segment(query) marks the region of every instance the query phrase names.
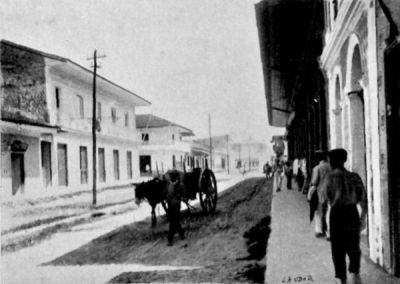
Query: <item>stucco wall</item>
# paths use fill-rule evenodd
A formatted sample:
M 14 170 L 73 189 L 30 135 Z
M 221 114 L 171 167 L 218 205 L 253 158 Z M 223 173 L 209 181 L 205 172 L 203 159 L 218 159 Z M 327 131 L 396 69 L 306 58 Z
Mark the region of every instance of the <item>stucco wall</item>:
M 49 77 L 50 107 L 52 114 L 56 121 L 54 123 L 63 127 L 70 128 L 79 131 L 91 132 L 92 118 L 92 85 L 88 82 L 83 82 L 81 79 L 65 75 L 61 76 L 59 72 L 49 71 Z M 110 94 L 106 94 L 101 89 L 97 89 L 97 102 L 101 104 L 101 120 L 100 124 L 101 128 L 100 134 L 128 139 L 135 141 L 137 137 L 136 133 L 135 106 L 131 103 L 117 99 Z M 78 99 L 78 95 L 83 98 L 84 114 L 83 118 L 80 117 L 80 113 Z M 55 92 L 55 87 L 59 87 L 59 96 L 60 106 L 58 111 L 56 107 Z M 117 118 L 115 122 L 112 121 L 111 108 L 115 108 Z M 128 127 L 125 126 L 125 114 L 128 114 Z
M 118 185 L 123 185 L 131 183 L 138 179 L 139 175 L 138 151 L 134 144 L 118 141 L 112 141 L 108 139 L 102 139 L 100 138 L 97 143 L 97 148 L 104 148 L 105 152 L 105 160 L 106 182 L 99 182 L 99 170 L 97 166 L 98 183 L 97 181 L 98 188 L 101 188 Z M 58 143 L 67 144 L 68 164 L 68 178 L 69 182 L 68 187 L 58 186 L 58 182 L 56 183 L 56 187 L 62 190 L 64 189 L 68 191 L 83 190 L 88 190 L 92 188 L 92 167 L 93 163 L 92 156 L 92 141 L 90 136 L 85 137 L 81 136 L 64 134 L 59 136 L 55 139 L 55 151 Z M 88 166 L 88 184 L 81 184 L 80 173 L 80 153 L 79 155 L 80 146 L 87 146 Z M 116 180 L 114 176 L 114 168 L 113 151 L 118 149 L 119 153 L 119 165 L 120 179 Z M 132 151 L 132 164 L 133 178 L 129 180 L 127 170 L 127 151 Z M 57 167 L 54 174 L 58 175 Z M 99 160 L 97 155 L 97 164 Z
M 3 92 L 1 98 L 1 113 L 3 118 L 16 119 L 20 119 L 38 122 L 49 122 L 49 118 L 46 101 L 45 86 L 44 57 L 39 54 L 14 47 L 2 42 L 1 45 L 1 74 L 3 78 Z

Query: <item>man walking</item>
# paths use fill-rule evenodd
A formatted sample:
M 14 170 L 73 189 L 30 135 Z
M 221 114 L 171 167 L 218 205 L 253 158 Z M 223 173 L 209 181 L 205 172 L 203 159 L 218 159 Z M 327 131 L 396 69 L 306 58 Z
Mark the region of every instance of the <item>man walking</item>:
M 328 207 L 326 193 L 322 189 L 323 184 L 327 176 L 331 171 L 331 167 L 327 159 L 327 155 L 326 151 L 320 150 L 316 151 L 317 164 L 313 169 L 310 188 L 308 192 L 308 200 L 311 201 L 314 195 L 317 195 L 318 205 L 314 214 L 315 229 L 315 233 L 316 237 L 323 237 L 325 234 L 328 239 L 329 237 L 329 222 L 326 218 L 327 209 Z
M 184 239 L 184 231 L 180 223 L 180 217 L 181 201 L 183 189 L 183 186 L 180 181 L 177 173 L 171 173 L 167 184 L 166 193 L 166 198 L 168 206 L 169 231 L 168 234 L 168 246 L 173 246 L 173 239 L 176 232 L 177 232 L 182 240 Z
M 282 162 L 280 158 L 276 158 L 275 161 L 273 168 L 274 186 L 276 190 L 276 192 L 280 192 L 282 183 L 283 165 L 283 160 Z
M 326 181 L 325 188 L 328 201 L 331 207 L 330 217 L 331 245 L 332 257 L 335 270 L 335 277 L 339 279 L 341 283 L 346 283 L 347 276 L 346 273 L 346 253 L 349 258 L 349 270 L 353 279 L 353 283 L 362 283 L 359 275 L 361 251 L 359 243 L 360 237 L 361 222 L 364 222 L 367 210 L 366 205 L 366 193 L 363 184 L 359 175 L 348 171 L 343 167 L 347 159 L 347 152 L 343 149 L 335 149 L 328 152 L 329 161 L 333 171 L 327 176 Z M 358 213 L 357 204 L 361 204 L 361 214 Z

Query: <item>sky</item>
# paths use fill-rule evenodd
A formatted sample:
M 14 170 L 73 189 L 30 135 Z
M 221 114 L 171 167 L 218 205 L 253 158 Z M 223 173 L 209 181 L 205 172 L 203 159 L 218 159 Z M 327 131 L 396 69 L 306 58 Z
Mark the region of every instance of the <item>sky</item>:
M 138 113 L 151 113 L 190 128 L 200 138 L 208 136 L 208 115 L 211 116 L 211 135 L 221 135 L 230 134 L 236 141 L 252 139 L 270 143 L 272 135 L 283 134 L 284 129 L 269 127 L 268 121 L 254 5 L 256 0 L 77 0 L 0 0 L 0 38 L 67 58 L 89 68 L 91 63 L 87 60 L 96 48 L 99 54 L 105 54 L 106 58 L 100 60 L 99 74 L 130 90 L 151 102 L 152 106 L 139 109 Z

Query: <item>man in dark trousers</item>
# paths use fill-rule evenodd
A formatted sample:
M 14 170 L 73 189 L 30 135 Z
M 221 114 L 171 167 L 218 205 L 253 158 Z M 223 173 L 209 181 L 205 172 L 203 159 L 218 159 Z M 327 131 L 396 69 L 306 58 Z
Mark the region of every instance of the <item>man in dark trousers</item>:
M 308 192 L 308 199 L 310 203 L 311 209 L 310 216 L 314 215 L 315 229 L 315 233 L 316 237 L 322 237 L 326 235 L 327 238 L 330 238 L 329 231 L 329 220 L 326 220 L 326 215 L 328 207 L 326 197 L 326 193 L 321 190 L 324 184 L 326 178 L 331 171 L 331 167 L 327 159 L 327 152 L 319 149 L 316 153 L 317 165 L 313 168 L 311 180 L 310 188 Z M 316 208 L 313 208 L 315 201 L 316 198 Z
M 366 202 L 366 192 L 361 179 L 359 175 L 348 171 L 343 167 L 347 159 L 347 152 L 343 149 L 335 149 L 328 152 L 329 161 L 333 171 L 327 176 L 323 190 L 326 190 L 328 201 L 331 207 L 330 216 L 331 245 L 332 257 L 335 270 L 335 277 L 339 279 L 341 283 L 347 283 L 346 266 L 346 253 L 349 258 L 349 271 L 351 274 L 353 283 L 362 283 L 359 275 L 361 251 L 359 243 L 360 237 L 361 224 L 364 223 L 367 211 Z M 358 211 L 357 204 L 361 205 L 361 213 Z
M 168 246 L 173 246 L 173 239 L 176 232 L 177 232 L 182 240 L 184 239 L 184 231 L 180 223 L 180 214 L 183 186 L 180 181 L 175 175 L 171 175 L 171 179 L 167 182 L 166 197 L 168 208 L 169 229 L 168 238 Z

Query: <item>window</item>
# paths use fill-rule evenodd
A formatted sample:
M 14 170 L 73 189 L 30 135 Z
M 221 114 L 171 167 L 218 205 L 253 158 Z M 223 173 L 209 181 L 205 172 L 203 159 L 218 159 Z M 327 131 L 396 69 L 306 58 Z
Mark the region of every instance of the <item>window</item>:
M 79 118 L 84 118 L 84 102 L 82 96 L 78 95 L 77 95 L 78 106 L 79 114 Z
M 102 118 L 102 107 L 101 102 L 97 102 L 97 118 L 100 122 Z
M 115 180 L 119 180 L 120 179 L 119 162 L 119 151 L 117 150 L 113 150 L 113 154 L 114 168 L 114 178 Z
M 129 114 L 127 113 L 125 113 L 125 127 L 129 127 Z
M 60 89 L 59 87 L 55 87 L 55 94 L 56 108 L 59 109 L 60 107 Z
M 142 143 L 145 144 L 149 143 L 149 134 L 147 133 L 142 133 Z
M 80 146 L 80 172 L 81 184 L 87 184 L 88 182 L 88 168 L 87 147 L 83 146 Z
M 105 152 L 104 148 L 98 148 L 98 162 L 99 180 L 101 182 L 105 182 L 106 180 L 105 160 Z
M 131 151 L 127 151 L 127 173 L 128 179 L 132 179 L 133 175 L 132 166 L 132 153 Z
M 173 133 L 172 135 L 172 141 L 176 140 L 175 139 L 175 135 Z
M 111 112 L 112 122 L 115 123 L 116 123 L 117 119 L 116 113 L 116 109 L 113 107 L 111 108 Z

